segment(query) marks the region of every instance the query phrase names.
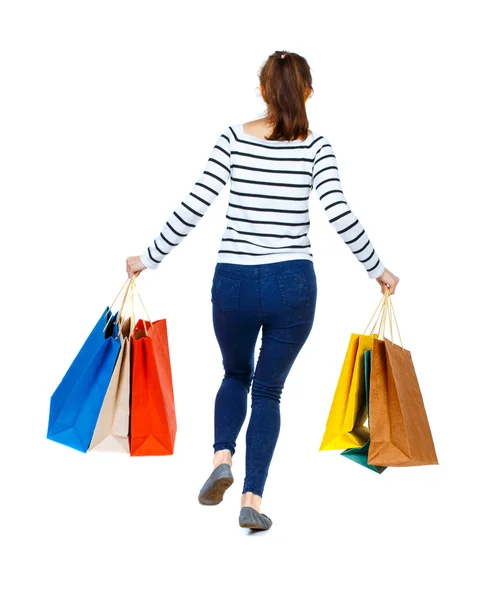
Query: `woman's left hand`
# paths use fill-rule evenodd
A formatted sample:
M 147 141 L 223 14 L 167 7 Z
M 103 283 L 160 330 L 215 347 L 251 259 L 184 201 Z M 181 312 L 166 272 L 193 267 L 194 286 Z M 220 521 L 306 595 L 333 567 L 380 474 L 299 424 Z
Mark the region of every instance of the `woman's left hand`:
M 138 276 L 140 272 L 147 268 L 142 262 L 139 256 L 131 256 L 126 259 L 126 270 L 129 278 L 133 276 L 133 275 Z

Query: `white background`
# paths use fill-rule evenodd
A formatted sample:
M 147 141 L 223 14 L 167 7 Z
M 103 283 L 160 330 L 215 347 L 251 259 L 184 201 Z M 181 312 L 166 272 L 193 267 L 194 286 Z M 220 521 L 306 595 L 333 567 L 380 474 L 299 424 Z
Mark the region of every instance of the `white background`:
M 270 598 L 274 594 L 311 598 L 357 597 L 387 599 L 487 596 L 490 542 L 492 529 L 488 484 L 491 477 L 491 246 L 492 154 L 491 31 L 486 2 L 304 2 L 194 3 L 19 0 L 0 4 L 0 139 L 1 245 L 6 268 L 2 297 L 3 331 L 1 412 L 1 595 L 5 598 Z M 235 482 L 220 505 L 206 508 L 197 502 L 198 491 L 212 470 L 213 405 L 222 377 L 221 355 L 212 328 L 210 289 L 228 201 L 229 183 L 197 227 L 155 272 L 142 272 L 137 286 L 152 319 L 167 318 L 178 424 L 174 456 L 145 458 L 77 452 L 45 439 L 50 397 L 106 305 L 111 303 L 126 279 L 125 258 L 142 253 L 194 185 L 220 132 L 228 125 L 262 117 L 265 106 L 256 93 L 259 70 L 270 53 L 283 48 L 303 55 L 311 66 L 315 93 L 306 103 L 311 128 L 332 141 L 348 203 L 364 225 L 384 265 L 401 279 L 392 301 L 404 346 L 411 351 L 441 465 L 392 469 L 379 476 L 334 453 L 318 451 L 350 333 L 363 331 L 382 295 L 331 227 L 314 192 L 310 200 L 311 238 L 319 291 L 315 325 L 283 390 L 281 431 L 261 507 L 275 522 L 269 531 L 252 534 L 237 525 L 244 470 L 244 424 L 234 459 Z

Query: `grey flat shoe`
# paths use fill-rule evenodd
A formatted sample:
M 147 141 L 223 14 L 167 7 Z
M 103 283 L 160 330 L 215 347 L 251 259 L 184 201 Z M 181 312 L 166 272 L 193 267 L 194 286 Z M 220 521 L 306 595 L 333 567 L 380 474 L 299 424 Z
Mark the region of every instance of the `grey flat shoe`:
M 246 506 L 241 507 L 239 518 L 239 523 L 240 527 L 247 527 L 253 529 L 260 529 L 265 530 L 270 528 L 272 524 L 272 520 L 268 516 L 263 513 L 261 513 L 252 507 Z
M 200 490 L 198 498 L 200 504 L 207 505 L 215 505 L 221 502 L 223 499 L 224 492 L 230 487 L 234 480 L 230 466 L 226 463 L 218 465 L 214 470 Z

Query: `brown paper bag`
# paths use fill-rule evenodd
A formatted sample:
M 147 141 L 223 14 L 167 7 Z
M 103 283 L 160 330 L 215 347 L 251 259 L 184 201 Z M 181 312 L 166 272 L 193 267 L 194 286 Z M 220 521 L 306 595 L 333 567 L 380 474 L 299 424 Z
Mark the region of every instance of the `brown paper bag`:
M 108 389 L 103 402 L 89 450 L 114 451 L 129 453 L 129 442 L 128 438 L 129 430 L 130 398 L 130 339 L 131 317 L 121 321 L 120 337 L 121 347 Z
M 433 464 L 438 464 L 433 440 L 410 351 L 384 337 L 374 340 L 370 381 L 369 421 L 370 427 L 370 443 L 368 457 L 368 464 L 383 466 L 411 466 Z

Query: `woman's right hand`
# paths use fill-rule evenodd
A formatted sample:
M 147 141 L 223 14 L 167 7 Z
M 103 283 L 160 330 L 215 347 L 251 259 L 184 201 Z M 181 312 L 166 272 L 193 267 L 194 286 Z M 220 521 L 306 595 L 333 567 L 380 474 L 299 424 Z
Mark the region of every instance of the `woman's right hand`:
M 386 268 L 383 273 L 378 277 L 377 276 L 376 281 L 380 283 L 382 295 L 388 290 L 391 294 L 395 294 L 395 289 L 399 281 L 399 278 L 388 270 Z

